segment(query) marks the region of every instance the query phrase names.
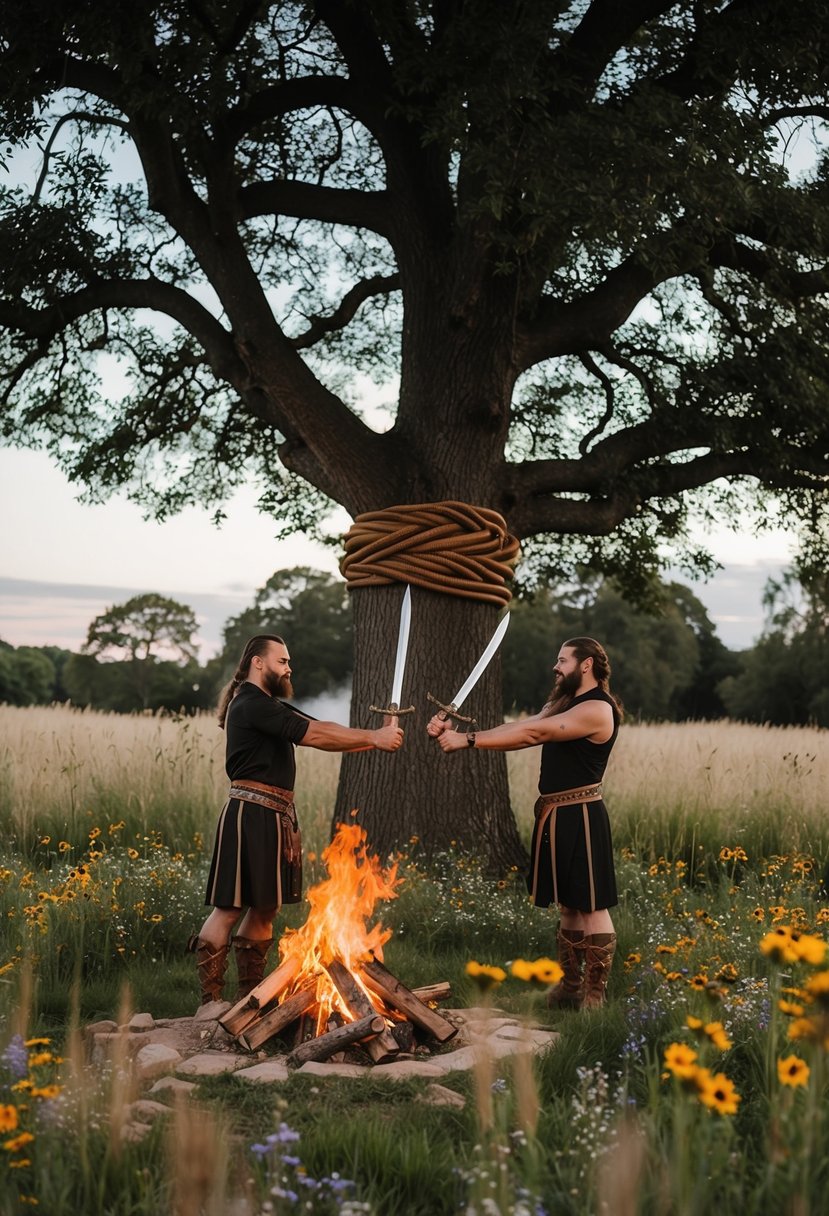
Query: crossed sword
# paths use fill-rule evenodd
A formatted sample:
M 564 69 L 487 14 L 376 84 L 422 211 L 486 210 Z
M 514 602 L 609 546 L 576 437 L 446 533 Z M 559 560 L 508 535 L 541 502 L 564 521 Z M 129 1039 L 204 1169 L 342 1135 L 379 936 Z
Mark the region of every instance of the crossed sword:
M 427 692 L 427 699 L 438 707 L 442 718 L 452 717 L 457 720 L 472 724 L 475 720 L 458 712 L 497 651 L 509 625 L 510 617 L 508 612 L 499 623 L 480 657 L 450 703 L 445 704 Z M 411 622 L 411 603 L 410 586 L 407 585 L 401 606 L 397 648 L 390 703 L 385 709 L 370 704 L 369 708 L 372 712 L 398 717 L 414 712 L 414 706 L 400 709 L 400 704 Z

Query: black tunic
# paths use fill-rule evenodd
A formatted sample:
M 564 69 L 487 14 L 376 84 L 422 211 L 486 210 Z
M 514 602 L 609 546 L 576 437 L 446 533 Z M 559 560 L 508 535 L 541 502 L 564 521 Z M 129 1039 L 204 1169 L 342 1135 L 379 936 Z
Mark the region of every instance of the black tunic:
M 528 884 L 535 905 L 545 907 L 554 902 L 573 909 L 588 912 L 613 906 L 618 902 L 609 819 L 603 800 L 569 803 L 556 807 L 551 813 L 540 816 L 541 806 L 550 807 L 540 799 L 536 806 L 536 822 L 533 833 Z M 542 744 L 539 791 L 542 796 L 599 784 L 618 734 L 619 715 L 613 698 L 598 687 L 574 698 L 573 706 L 592 700 L 601 700 L 611 704 L 615 730 L 605 743 L 593 743 L 585 738 Z
M 246 906 L 261 909 L 276 909 L 283 903 L 298 902 L 301 897 L 301 873 L 288 867 L 281 848 L 280 817 L 274 810 L 254 802 L 232 798 L 225 804 L 218 821 L 205 902 L 209 905 L 226 908 Z M 231 781 L 254 781 L 292 792 L 295 784 L 295 746 L 304 738 L 310 719 L 297 712 L 290 706 L 271 697 L 254 684 L 245 681 L 230 704 L 226 719 L 226 772 Z

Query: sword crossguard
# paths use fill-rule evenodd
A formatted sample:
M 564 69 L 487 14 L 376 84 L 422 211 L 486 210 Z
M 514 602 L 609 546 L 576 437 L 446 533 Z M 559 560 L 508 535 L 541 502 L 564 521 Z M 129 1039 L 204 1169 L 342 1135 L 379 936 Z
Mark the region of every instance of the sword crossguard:
M 437 706 L 443 713 L 447 717 L 451 717 L 457 722 L 464 722 L 476 728 L 478 727 L 477 720 L 473 717 L 460 714 L 454 704 L 446 705 L 442 703 L 430 693 L 428 691 L 426 695 L 428 701 Z
M 399 708 L 393 705 L 386 708 L 377 707 L 373 704 L 369 706 L 369 710 L 375 713 L 398 717 L 415 712 L 415 708 L 413 705 L 407 708 Z

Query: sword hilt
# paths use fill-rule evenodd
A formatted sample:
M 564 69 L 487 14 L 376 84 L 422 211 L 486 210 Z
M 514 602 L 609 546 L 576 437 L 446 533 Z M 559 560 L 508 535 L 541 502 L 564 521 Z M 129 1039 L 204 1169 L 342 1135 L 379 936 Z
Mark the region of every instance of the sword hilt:
M 413 705 L 407 708 L 399 708 L 394 705 L 384 708 L 378 707 L 373 704 L 369 706 L 369 710 L 375 713 L 397 717 L 409 714 L 415 712 L 415 708 Z
M 428 691 L 426 695 L 428 701 L 437 706 L 446 718 L 452 718 L 457 722 L 464 722 L 476 728 L 478 727 L 477 720 L 473 717 L 460 714 L 454 704 L 446 705 L 442 703 L 430 693 Z

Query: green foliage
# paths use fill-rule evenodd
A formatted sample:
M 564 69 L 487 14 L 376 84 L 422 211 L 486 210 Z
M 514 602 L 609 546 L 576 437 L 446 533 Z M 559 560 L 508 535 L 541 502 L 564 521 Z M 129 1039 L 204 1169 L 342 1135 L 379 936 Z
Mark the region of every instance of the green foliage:
M 260 633 L 271 633 L 284 638 L 290 652 L 294 685 L 299 695 L 306 698 L 342 688 L 350 679 L 353 663 L 351 606 L 344 582 L 333 575 L 306 567 L 297 567 L 275 572 L 263 587 L 256 591 L 253 604 L 237 616 L 228 620 L 223 630 L 224 644 L 221 654 L 207 666 L 219 687 L 232 676 L 248 638 Z

